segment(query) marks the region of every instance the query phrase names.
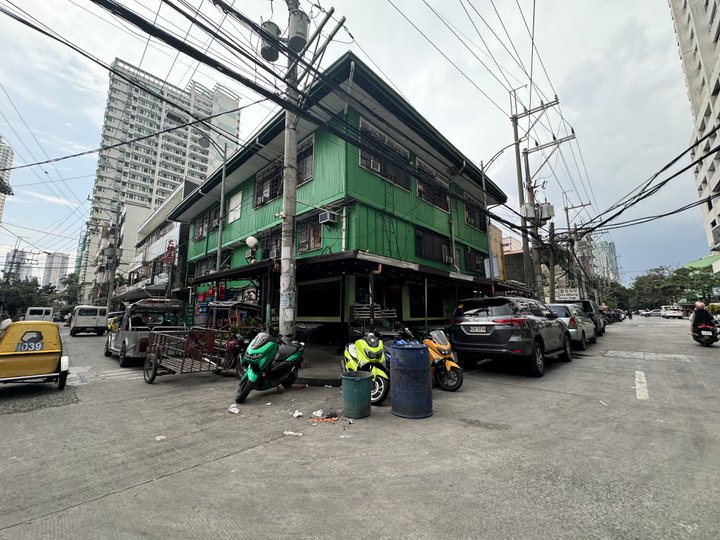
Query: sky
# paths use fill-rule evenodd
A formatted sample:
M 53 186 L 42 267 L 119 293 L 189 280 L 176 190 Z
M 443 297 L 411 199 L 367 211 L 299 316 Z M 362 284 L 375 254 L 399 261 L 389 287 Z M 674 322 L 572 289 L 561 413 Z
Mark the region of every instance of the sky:
M 516 87 L 519 101 L 532 108 L 557 96 L 561 104 L 547 111 L 530 133 L 530 147 L 566 136 L 573 129 L 577 139 L 561 144 L 544 165 L 540 151 L 531 153 L 531 169 L 539 186 L 538 199 L 554 204 L 557 229 L 566 228 L 563 206 L 592 205 L 570 211 L 571 222 L 581 226 L 646 180 L 689 146 L 693 122 L 669 7 L 655 0 L 580 2 L 565 0 L 474 0 L 440 1 L 436 0 L 302 1 L 300 5 L 317 24 L 323 16 L 321 9 L 335 8 L 334 18 L 346 17 L 345 28 L 339 31 L 322 59 L 325 67 L 349 49 L 375 69 L 472 161 L 487 163 L 513 141 L 510 113 L 510 90 Z M 109 74 L 101 67 L 68 48 L 0 13 L 0 132 L 16 151 L 15 166 L 93 149 L 99 145 Z M 98 154 L 12 171 L 11 180 L 15 195 L 8 198 L 0 227 L 0 261 L 13 246 L 40 253 L 36 272 L 42 271 L 43 252 L 62 251 L 74 256 L 88 210 Z M 147 37 L 87 0 L 24 0 L 19 6 L 45 26 L 108 64 L 117 56 L 181 87 L 191 78 L 211 87 L 216 81 L 242 94 L 241 105 L 258 100 L 258 96 L 238 83 Z M 709 253 L 699 210 L 695 209 L 647 224 L 615 230 L 600 239 L 615 241 L 624 284 L 651 267 L 680 265 Z M 228 53 L 194 27 L 155 0 L 129 0 L 122 3 L 157 24 L 226 59 Z M 698 200 L 690 171 L 674 179 L 656 195 L 626 213 L 620 220 L 659 214 Z M 517 210 L 517 183 L 513 149 L 509 149 L 492 161 L 486 173 L 508 194 L 508 205 Z M 288 18 L 284 1 L 246 0 L 233 3 L 254 21 L 272 20 L 284 29 Z M 241 141 L 249 137 L 273 109 L 264 102 L 242 110 Z M 229 18 L 221 23 L 244 48 L 257 51 L 258 38 Z M 193 9 L 219 23 L 223 17 L 209 0 L 190 0 Z M 515 221 L 511 210 L 500 207 L 495 212 Z M 8 0 L 0 0 L 0 7 L 15 10 Z M 527 131 L 529 119 L 520 121 L 521 131 Z M 690 163 L 686 156 L 678 165 Z

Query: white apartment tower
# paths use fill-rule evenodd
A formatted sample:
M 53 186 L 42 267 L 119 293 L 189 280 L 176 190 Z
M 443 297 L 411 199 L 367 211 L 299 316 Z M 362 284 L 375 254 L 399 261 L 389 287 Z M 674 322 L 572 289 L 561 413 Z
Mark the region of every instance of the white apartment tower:
M 114 222 L 125 204 L 153 209 L 161 205 L 179 184 L 187 179 L 198 183 L 222 164 L 222 157 L 212 144 L 208 150 L 199 144 L 201 137 L 208 137 L 220 147 L 227 143 L 229 156 L 238 147 L 240 112 L 235 110 L 239 107 L 239 96 L 218 84 L 211 90 L 191 80 L 185 89 L 178 88 L 117 58 L 113 63 L 102 132 L 102 145 L 106 146 L 133 140 L 134 142 L 100 152 L 92 198 L 92 204 L 80 271 L 80 279 L 84 301 L 91 300 L 90 292 L 98 266 L 104 262 L 96 260 L 102 228 L 110 222 Z M 134 258 L 134 246 L 122 246 L 122 259 L 118 272 L 122 273 Z M 233 111 L 194 125 L 154 135 L 159 132 L 226 111 Z M 164 97 L 164 100 L 128 82 L 126 77 Z M 153 135 L 145 140 L 135 140 L 147 135 Z
M 669 0 L 681 61 L 685 75 L 694 122 L 691 144 L 695 144 L 719 124 L 720 115 L 720 0 Z M 716 154 L 705 159 L 694 168 L 698 198 L 703 199 L 720 190 L 720 155 Z M 710 249 L 720 250 L 720 200 L 711 200 L 701 206 L 704 224 Z M 704 155 L 720 141 L 720 133 L 709 137 L 693 150 L 690 158 L 694 160 Z
M 5 141 L 1 135 L 0 138 L 0 180 L 10 186 L 10 175 L 11 171 L 7 170 L 1 170 L 12 167 L 13 161 L 13 150 Z M 6 195 L 0 193 L 0 223 L 2 221 L 6 199 Z
M 52 285 L 59 289 L 60 287 L 60 280 L 66 277 L 68 273 L 69 259 L 69 255 L 59 252 L 47 254 L 44 269 L 42 283 L 43 286 Z

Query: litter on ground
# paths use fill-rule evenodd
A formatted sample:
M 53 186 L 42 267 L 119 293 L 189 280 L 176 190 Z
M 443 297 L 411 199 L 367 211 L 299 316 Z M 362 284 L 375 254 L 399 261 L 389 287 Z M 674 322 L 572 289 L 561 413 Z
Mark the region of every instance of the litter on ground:
M 302 417 L 303 415 L 304 414 L 300 411 L 298 410 L 294 410 L 296 411 L 292 414 L 294 418 Z
M 303 435 L 303 433 L 286 430 L 286 431 L 282 432 L 285 434 L 283 435 L 292 436 L 297 436 L 299 437 Z
M 227 412 L 234 414 L 239 414 L 240 411 L 239 410 L 236 404 L 232 404 L 228 407 Z
M 155 439 L 157 441 L 162 441 L 167 439 L 167 437 L 165 436 L 156 436 Z

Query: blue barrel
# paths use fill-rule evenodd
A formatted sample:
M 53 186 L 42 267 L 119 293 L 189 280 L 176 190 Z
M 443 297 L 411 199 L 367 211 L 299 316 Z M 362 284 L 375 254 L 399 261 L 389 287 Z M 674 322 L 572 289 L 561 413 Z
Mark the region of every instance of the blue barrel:
M 416 343 L 408 343 L 404 344 L 392 344 L 392 360 L 390 366 L 391 376 L 390 374 L 391 411 L 394 415 L 406 418 L 417 419 L 428 417 L 432 415 L 432 382 L 428 346 Z
M 365 371 L 349 371 L 341 374 L 341 385 L 343 404 L 343 413 L 346 417 L 355 419 L 369 417 L 371 410 L 371 400 L 372 374 Z

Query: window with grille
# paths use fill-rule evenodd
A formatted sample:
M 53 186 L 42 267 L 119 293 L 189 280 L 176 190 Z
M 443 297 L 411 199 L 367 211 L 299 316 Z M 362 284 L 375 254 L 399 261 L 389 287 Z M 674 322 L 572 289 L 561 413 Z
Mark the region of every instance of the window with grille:
M 453 262 L 451 249 L 449 239 L 446 237 L 421 228 L 416 227 L 415 232 L 415 250 L 416 256 L 431 260 L 450 264 Z
M 483 205 L 475 198 L 465 193 L 464 197 L 465 201 L 465 219 L 466 223 L 482 231 L 486 231 L 487 227 L 486 226 L 485 214 Z
M 468 271 L 481 274 L 485 278 L 485 272 L 484 255 L 483 253 L 472 248 L 468 247 L 466 253 L 466 266 Z
M 314 147 L 314 137 L 310 136 L 303 141 L 298 145 L 297 158 L 297 185 L 300 185 L 312 179 L 313 175 Z
M 209 226 L 209 215 L 205 215 L 204 217 L 199 220 L 195 223 L 194 231 L 193 240 L 197 241 L 203 238 L 207 235 Z
M 410 163 L 409 151 L 395 142 L 386 135 L 373 126 L 361 119 L 360 125 L 361 137 L 360 166 L 405 189 L 410 190 L 410 176 L 406 168 Z
M 298 252 L 305 252 L 322 248 L 322 227 L 316 215 L 313 218 L 297 223 L 297 234 Z
M 449 213 L 449 199 L 447 193 L 449 186 L 448 182 L 444 179 L 431 167 L 418 158 L 416 160 L 416 168 L 418 172 L 418 197 L 443 210 Z
M 261 260 L 276 259 L 280 259 L 280 251 L 281 241 L 280 232 L 276 232 L 264 237 L 261 242 Z
M 254 207 L 258 207 L 282 195 L 283 175 L 282 165 L 274 163 L 269 165 L 256 174 L 256 183 L 254 201 Z
M 227 210 L 227 222 L 230 223 L 240 219 L 241 215 L 242 191 L 241 191 L 231 196 L 229 202 Z

